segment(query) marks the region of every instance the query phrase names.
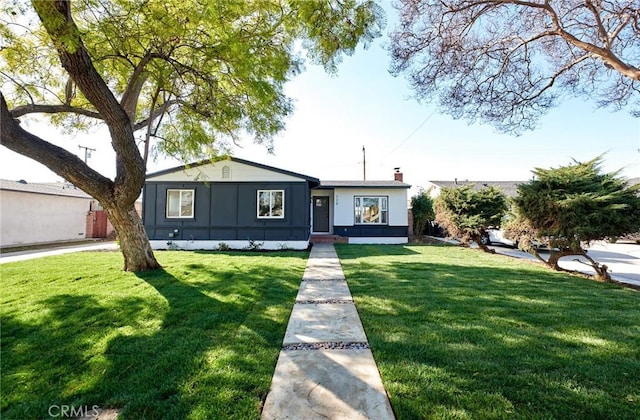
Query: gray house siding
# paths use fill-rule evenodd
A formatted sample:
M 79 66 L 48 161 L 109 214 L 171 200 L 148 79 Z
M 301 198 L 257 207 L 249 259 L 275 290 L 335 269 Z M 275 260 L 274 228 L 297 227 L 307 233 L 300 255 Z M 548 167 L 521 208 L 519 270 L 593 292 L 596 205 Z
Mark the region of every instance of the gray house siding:
M 408 237 L 408 226 L 392 226 L 380 225 L 376 226 L 368 225 L 355 225 L 351 226 L 334 226 L 333 229 L 334 234 L 346 237 Z
M 240 240 L 271 241 L 307 241 L 310 235 L 310 186 L 307 182 L 146 182 L 143 194 L 143 219 L 149 240 L 214 240 L 225 241 Z M 166 217 L 167 189 L 194 189 L 194 218 L 177 219 Z M 257 217 L 257 190 L 284 190 L 284 219 L 261 219 Z

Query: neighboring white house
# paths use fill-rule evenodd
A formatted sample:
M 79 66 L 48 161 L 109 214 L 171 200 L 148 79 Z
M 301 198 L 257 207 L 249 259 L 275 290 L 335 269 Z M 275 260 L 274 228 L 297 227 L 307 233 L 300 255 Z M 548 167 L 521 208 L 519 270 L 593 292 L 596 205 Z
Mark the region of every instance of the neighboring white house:
M 6 247 L 84 239 L 86 237 L 87 215 L 95 205 L 93 199 L 86 193 L 67 183 L 28 183 L 24 181 L 18 181 L 0 180 L 0 247 Z

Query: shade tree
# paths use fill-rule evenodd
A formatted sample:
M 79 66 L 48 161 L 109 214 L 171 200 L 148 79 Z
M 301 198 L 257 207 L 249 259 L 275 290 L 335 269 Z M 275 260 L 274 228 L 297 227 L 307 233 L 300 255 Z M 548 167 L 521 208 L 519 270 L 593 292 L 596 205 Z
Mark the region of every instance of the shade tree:
M 285 83 L 303 70 L 305 58 L 333 73 L 343 56 L 354 53 L 358 45 L 366 44 L 381 34 L 385 21 L 383 10 L 372 0 L 329 2 L 317 0 L 226 1 L 168 0 L 31 0 L 9 0 L 0 4 L 0 140 L 5 147 L 39 162 L 100 201 L 116 231 L 124 258 L 124 270 L 140 271 L 159 267 L 134 204 L 143 186 L 148 158 L 152 152 L 176 157 L 184 162 L 223 155 L 233 143 L 246 136 L 271 149 L 273 136 L 284 128 L 285 119 L 293 110 L 292 102 L 282 91 Z M 34 135 L 23 122 L 33 115 L 50 116 L 50 122 L 70 132 L 79 132 L 97 125 L 107 127 L 115 157 L 115 177 L 111 179 L 93 169 L 69 150 L 76 145 L 55 145 L 50 140 Z
M 525 130 L 533 129 L 540 117 L 567 97 L 576 97 L 595 101 L 599 106 L 617 110 L 627 109 L 635 116 L 640 115 L 640 6 L 637 0 L 578 1 L 574 0 L 399 0 L 397 5 L 400 15 L 399 23 L 391 35 L 392 73 L 407 75 L 418 101 L 437 103 L 438 109 L 454 117 L 491 124 L 503 132 L 518 134 Z

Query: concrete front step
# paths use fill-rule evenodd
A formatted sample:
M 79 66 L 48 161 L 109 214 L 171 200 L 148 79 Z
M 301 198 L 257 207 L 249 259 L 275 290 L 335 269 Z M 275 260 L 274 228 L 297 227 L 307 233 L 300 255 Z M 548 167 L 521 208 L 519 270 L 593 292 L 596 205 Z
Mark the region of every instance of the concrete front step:
M 348 238 L 337 235 L 323 235 L 319 234 L 317 235 L 311 235 L 310 239 L 310 243 L 315 244 L 323 244 L 344 243 L 348 243 Z

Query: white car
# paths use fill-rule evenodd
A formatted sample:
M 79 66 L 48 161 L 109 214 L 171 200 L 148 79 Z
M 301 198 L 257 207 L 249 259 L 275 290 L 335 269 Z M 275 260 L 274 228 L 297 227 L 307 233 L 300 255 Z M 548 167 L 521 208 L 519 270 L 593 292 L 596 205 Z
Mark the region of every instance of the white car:
M 517 247 L 518 244 L 517 241 L 514 241 L 505 237 L 502 229 L 496 228 L 488 228 L 487 231 L 488 235 L 483 235 L 482 240 L 485 245 L 504 245 L 512 247 Z

